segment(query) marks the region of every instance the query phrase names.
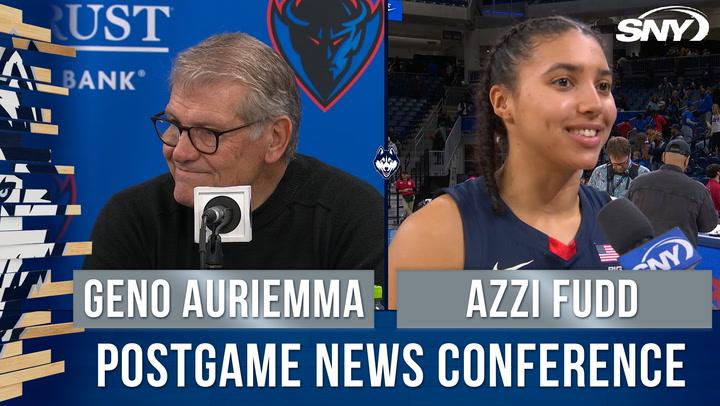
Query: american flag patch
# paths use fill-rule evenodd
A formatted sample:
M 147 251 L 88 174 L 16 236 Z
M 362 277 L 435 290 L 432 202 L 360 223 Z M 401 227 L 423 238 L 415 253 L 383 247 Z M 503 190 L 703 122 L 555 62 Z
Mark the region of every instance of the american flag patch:
M 618 253 L 614 250 L 612 246 L 608 244 L 602 245 L 595 245 L 601 262 L 617 262 L 619 258 Z

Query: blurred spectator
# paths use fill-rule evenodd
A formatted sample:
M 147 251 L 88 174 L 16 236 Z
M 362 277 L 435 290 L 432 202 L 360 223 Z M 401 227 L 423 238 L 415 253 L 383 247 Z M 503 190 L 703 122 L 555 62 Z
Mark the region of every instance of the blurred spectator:
M 640 112 L 635 118 L 631 120 L 633 122 L 635 130 L 639 132 L 644 131 L 647 126 L 653 124 L 653 119 L 651 115 L 645 112 Z
M 683 138 L 682 132 L 681 131 L 681 127 L 677 124 L 671 125 L 670 140 L 681 138 Z
M 701 122 L 705 123 L 711 121 L 712 107 L 713 101 L 712 103 L 712 98 L 711 89 L 704 89 L 704 93 L 698 104 L 697 112 L 700 116 Z
M 720 164 L 710 164 L 706 169 L 706 175 L 709 179 L 706 186 L 709 192 L 715 208 L 718 213 L 720 213 Z
M 658 109 L 658 98 L 656 95 L 652 95 L 646 107 L 646 109 L 650 115 L 654 114 Z
M 650 166 L 649 160 L 644 158 L 644 152 L 639 151 L 641 150 L 637 150 L 633 152 L 632 161 L 630 161 L 642 167 L 649 168 Z
M 636 178 L 632 183 L 627 193 L 627 197 L 647 216 L 657 234 L 663 233 L 675 227 L 680 227 L 690 241 L 696 246 L 698 238 L 698 231 L 709 232 L 717 226 L 718 215 L 708 191 L 703 185 L 684 174 L 690 159 L 690 146 L 684 141 L 679 139 L 669 142 L 663 155 L 664 165 L 658 170 Z
M 628 134 L 633 128 L 632 124 L 628 121 L 623 121 L 625 122 L 622 122 L 616 126 L 618 134 L 623 137 L 628 138 Z
M 690 143 L 693 139 L 693 128 L 699 123 L 695 121 L 694 112 L 696 109 L 693 105 L 689 105 L 683 112 L 681 116 L 681 132 L 686 142 Z
M 641 149 L 641 145 L 644 143 L 647 138 L 646 134 L 643 132 L 639 132 L 634 129 L 628 134 L 628 139 L 630 146 L 631 152 L 636 151 Z
M 649 172 L 647 167 L 634 163 L 630 160 L 631 152 L 629 141 L 621 137 L 613 137 L 608 141 L 606 149 L 610 162 L 599 166 L 594 169 L 588 182 L 589 185 L 599 190 L 604 191 L 614 197 L 622 197 L 626 194 L 630 184 L 638 175 Z
M 709 125 L 711 133 L 710 146 L 710 152 L 716 156 L 720 151 L 720 106 L 717 104 L 713 104 L 712 109 L 711 121 Z
M 405 217 L 409 216 L 413 212 L 413 208 L 415 197 L 415 191 L 416 185 L 414 180 L 410 179 L 410 176 L 407 172 L 403 171 L 400 179 L 395 182 L 395 186 L 397 190 L 401 195 L 401 202 L 405 211 Z
M 664 143 L 660 131 L 653 127 L 649 127 L 646 131 L 647 138 L 642 149 L 642 155 L 640 159 L 645 162 L 637 162 L 653 170 L 659 168 L 661 159 L 661 153 L 660 149 L 664 147 Z
M 671 82 L 669 81 L 667 77 L 664 77 L 662 82 L 658 87 L 660 94 L 663 99 L 668 99 L 671 95 L 674 89 L 674 88 Z
M 662 134 L 665 128 L 668 124 L 668 120 L 666 119 L 664 115 L 663 115 L 658 112 L 657 112 L 653 114 L 653 120 L 655 124 L 655 130 L 660 133 Z

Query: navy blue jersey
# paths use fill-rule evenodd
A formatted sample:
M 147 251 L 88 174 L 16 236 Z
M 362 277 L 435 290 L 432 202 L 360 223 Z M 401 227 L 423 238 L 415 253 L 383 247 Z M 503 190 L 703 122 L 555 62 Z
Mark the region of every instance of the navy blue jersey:
M 501 214 L 494 213 L 483 179 L 479 178 L 455 186 L 445 190 L 458 205 L 463 225 L 465 259 L 463 268 L 476 270 L 509 269 L 611 269 L 618 266 L 617 256 L 609 245 L 597 221 L 598 212 L 610 199 L 608 194 L 581 184 L 579 191 L 582 218 L 579 230 L 575 237 L 576 250 L 575 255 L 566 260 L 552 252 L 549 247 L 549 236 L 523 222 L 503 203 L 504 209 Z

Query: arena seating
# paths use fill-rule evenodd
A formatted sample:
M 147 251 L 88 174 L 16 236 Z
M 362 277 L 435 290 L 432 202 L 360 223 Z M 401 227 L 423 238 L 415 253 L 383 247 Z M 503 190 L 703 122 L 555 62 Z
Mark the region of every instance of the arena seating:
M 415 131 L 431 107 L 438 102 L 444 91 L 441 78 L 422 74 L 396 73 L 390 73 L 388 77 L 389 88 L 388 109 L 388 126 L 392 127 L 396 138 L 400 140 L 413 136 Z
M 400 97 L 390 97 L 388 100 L 388 107 L 389 127 L 393 127 L 395 136 L 401 140 L 413 135 L 412 133 L 424 116 L 430 106 L 427 99 L 420 99 Z

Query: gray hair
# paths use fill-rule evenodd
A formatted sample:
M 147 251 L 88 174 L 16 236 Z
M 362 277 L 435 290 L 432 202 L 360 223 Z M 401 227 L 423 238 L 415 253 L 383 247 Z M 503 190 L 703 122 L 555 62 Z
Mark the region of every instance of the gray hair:
M 178 85 L 182 86 L 217 82 L 225 80 L 239 82 L 250 90 L 244 101 L 238 100 L 238 115 L 249 122 L 287 115 L 291 119 L 292 127 L 289 143 L 284 155 L 287 160 L 292 159 L 297 147 L 301 105 L 293 71 L 283 58 L 267 45 L 253 37 L 243 33 L 226 33 L 212 36 L 182 52 L 176 57 L 170 78 L 171 87 Z M 259 137 L 260 130 L 254 136 Z

